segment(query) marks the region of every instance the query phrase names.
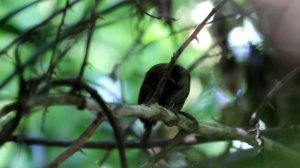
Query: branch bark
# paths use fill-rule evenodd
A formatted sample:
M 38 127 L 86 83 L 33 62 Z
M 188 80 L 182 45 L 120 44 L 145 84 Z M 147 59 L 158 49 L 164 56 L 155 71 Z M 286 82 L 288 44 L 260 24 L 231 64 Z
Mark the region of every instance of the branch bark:
M 178 119 L 173 113 L 162 107 L 156 104 L 153 104 L 149 106 L 141 105 L 133 105 L 111 104 L 107 104 L 107 106 L 112 112 L 116 117 L 130 117 L 141 118 L 141 117 L 149 119 L 163 122 L 168 125 L 175 125 L 188 132 L 203 137 L 210 137 L 211 139 L 232 140 L 239 140 L 247 143 L 258 149 L 261 149 L 265 151 L 276 153 L 279 157 L 288 162 L 300 163 L 300 154 L 297 152 L 283 145 L 265 137 L 262 137 L 263 144 L 264 145 L 260 146 L 255 135 L 250 133 L 247 131 L 240 128 L 234 128 L 218 124 L 206 124 L 199 122 L 196 124 L 192 120 L 181 115 L 178 115 Z M 70 105 L 77 106 L 86 101 L 85 108 L 92 111 L 97 111 L 101 112 L 101 107 L 91 98 L 77 96 L 64 94 L 62 95 L 40 96 L 27 99 L 23 102 L 25 106 L 31 107 L 32 110 L 35 107 L 44 107 L 56 105 Z M 17 109 L 17 103 L 13 103 L 5 106 L 0 112 L 0 118 Z

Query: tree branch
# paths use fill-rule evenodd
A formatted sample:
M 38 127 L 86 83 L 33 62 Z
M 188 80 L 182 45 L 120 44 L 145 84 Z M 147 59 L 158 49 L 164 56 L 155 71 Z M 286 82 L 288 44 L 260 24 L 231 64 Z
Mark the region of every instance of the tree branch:
M 85 130 L 77 140 L 72 143 L 70 147 L 69 147 L 62 153 L 53 161 L 46 167 L 51 168 L 55 168 L 57 167 L 67 159 L 71 156 L 77 151 L 80 150 L 83 145 L 88 139 L 95 131 L 102 121 L 103 121 L 104 117 L 103 112 L 102 115 L 98 113 L 98 115 L 96 115 L 96 117 L 86 130 Z
M 277 154 L 282 158 L 288 161 L 300 162 L 300 154 L 272 140 L 262 136 L 263 146 L 259 146 L 255 134 L 251 134 L 244 130 L 240 128 L 234 128 L 217 124 L 214 125 L 210 124 L 199 123 L 196 125 L 194 125 L 194 121 L 184 116 L 179 114 L 178 122 L 175 114 L 156 104 L 150 106 L 140 105 L 107 104 L 107 106 L 116 117 L 127 117 L 144 118 L 158 121 L 162 121 L 168 125 L 175 125 L 188 132 L 193 133 L 202 137 L 208 137 L 212 139 L 229 140 L 239 140 L 247 143 L 259 149 L 262 149 L 269 152 L 273 152 Z M 86 102 L 85 108 L 94 111 L 102 111 L 96 101 L 91 98 L 79 97 L 81 96 L 68 95 L 60 95 L 42 96 L 30 98 L 23 100 L 24 105 L 32 108 L 37 107 L 45 107 L 55 105 L 70 105 L 77 106 L 83 102 Z M 17 102 L 4 106 L 0 112 L 0 118 L 17 108 Z
M 211 10 L 211 11 L 206 17 L 196 28 L 192 33 L 181 45 L 178 49 L 174 52 L 169 64 L 168 69 L 164 72 L 163 76 L 159 82 L 158 83 L 157 88 L 154 92 L 152 97 L 149 102 L 150 103 L 148 104 L 157 102 L 157 100 L 163 89 L 166 83 L 168 78 L 170 75 L 175 64 L 177 60 L 181 54 L 188 46 L 194 39 L 197 39 L 197 35 L 203 28 L 211 17 L 221 8 L 225 5 L 228 0 L 222 0 L 216 7 Z
M 90 94 L 91 98 L 95 101 L 97 105 L 97 106 L 101 108 L 99 109 L 97 115 L 98 117 L 103 114 L 105 114 L 105 115 L 113 130 L 114 135 L 118 146 L 119 154 L 122 168 L 127 168 L 127 162 L 125 154 L 125 148 L 124 146 L 122 132 L 120 131 L 121 129 L 117 120 L 102 98 L 95 89 L 84 83 L 76 80 L 71 79 L 67 79 L 65 80 L 60 80 L 54 81 L 48 86 L 46 87 L 63 86 L 73 86 L 71 87 L 76 88 L 80 91 L 81 90 L 85 91 Z M 80 109 L 85 107 L 85 102 L 82 103 L 84 104 L 79 104 L 79 106 L 77 105 Z M 104 113 L 100 114 L 100 112 L 99 111 L 101 111 Z M 98 125 L 100 121 L 98 118 Z
M 49 140 L 48 138 L 37 138 L 29 137 L 21 135 L 14 135 L 16 136 L 11 136 L 8 140 L 9 142 L 13 142 L 21 144 L 32 145 L 38 145 L 50 147 L 67 147 L 71 145 L 75 141 L 71 141 L 57 140 L 53 139 Z M 117 148 L 116 142 L 114 141 L 103 141 L 99 142 L 95 141 L 88 141 L 90 142 L 86 142 L 80 147 L 84 148 L 93 149 L 100 149 L 111 150 Z M 192 145 L 209 142 L 222 140 L 223 139 L 219 139 L 201 138 L 200 140 L 196 139 L 190 140 L 185 140 L 179 143 L 181 145 Z M 148 148 L 153 147 L 161 147 L 167 144 L 170 140 L 168 139 L 152 139 L 146 144 Z M 124 142 L 126 148 L 136 149 L 141 148 L 140 144 L 140 140 L 128 140 Z

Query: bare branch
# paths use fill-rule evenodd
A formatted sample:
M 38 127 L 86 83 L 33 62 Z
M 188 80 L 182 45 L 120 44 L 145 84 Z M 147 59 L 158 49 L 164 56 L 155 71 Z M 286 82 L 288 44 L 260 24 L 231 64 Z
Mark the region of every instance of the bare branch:
M 73 142 L 71 146 L 61 154 L 52 162 L 47 166 L 50 168 L 55 168 L 57 167 L 67 159 L 71 156 L 77 151 L 80 150 L 83 145 L 95 131 L 103 120 L 104 120 L 104 115 L 99 113 L 97 113 L 96 117 L 86 130 L 82 133 L 80 137 L 74 142 Z
M 86 44 L 84 55 L 83 61 L 78 75 L 77 79 L 79 82 L 82 78 L 84 73 L 85 67 L 86 69 L 89 54 L 90 46 L 92 38 L 94 32 L 94 28 L 96 23 L 97 16 L 96 15 L 96 6 L 98 5 L 98 1 L 96 0 L 95 4 L 93 5 L 94 7 L 92 8 L 90 17 L 92 18 L 92 22 L 91 22 L 88 30 L 88 34 Z
M 48 75 L 50 79 L 51 77 L 51 76 L 53 72 L 55 66 L 54 65 L 54 61 L 57 48 L 57 47 L 56 43 L 57 45 L 58 40 L 60 37 L 63 25 L 64 25 L 67 12 L 67 10 L 65 10 L 62 15 L 61 21 L 57 29 L 55 40 L 55 45 L 53 47 L 52 54 L 50 62 L 48 69 Z M 71 0 L 67 0 L 65 6 L 66 9 L 69 5 L 70 3 L 69 1 Z
M 34 1 L 29 3 L 25 5 L 10 12 L 4 16 L 0 18 L 0 25 L 2 25 L 6 23 L 6 22 L 12 18 L 17 14 L 30 7 L 34 5 L 43 1 L 45 0 L 36 0 Z
M 143 165 L 140 167 L 147 168 L 155 167 L 155 163 L 156 163 L 160 160 L 164 158 L 165 158 L 165 157 L 173 148 L 174 147 L 187 135 L 187 132 L 181 131 L 179 131 L 175 137 L 168 143 L 164 146 L 162 150 L 156 155 L 155 155 L 150 159 Z
M 251 122 L 253 123 L 257 122 L 257 121 L 259 117 L 261 112 L 265 106 L 274 96 L 283 86 L 300 72 L 300 66 L 298 66 L 295 68 L 286 75 L 279 81 L 275 84 L 275 86 L 271 89 L 263 100 L 259 105 L 255 111 L 253 113 L 251 117 Z
M 51 20 L 57 16 L 62 13 L 66 10 L 70 8 L 82 0 L 75 0 L 69 4 L 69 6 L 63 8 L 56 11 L 47 18 L 43 20 L 43 21 L 29 29 L 17 37 L 12 41 L 5 47 L 1 50 L 0 51 L 0 56 L 7 52 L 7 50 L 13 46 L 13 45 L 26 37 L 39 28 L 43 26 L 49 22 Z
M 209 19 L 221 8 L 225 5 L 224 4 L 229 0 L 222 0 L 216 7 L 211 10 L 211 11 L 206 17 L 196 28 L 193 32 L 183 43 L 174 53 L 168 67 L 168 69 L 164 74 L 157 86 L 157 88 L 154 92 L 152 97 L 149 103 L 153 103 L 157 102 L 157 100 L 162 91 L 171 72 L 177 60 L 181 54 L 187 47 L 191 42 L 193 40 L 197 38 L 197 35 L 202 29 L 206 24 Z
M 29 65 L 31 65 L 35 63 L 37 59 L 49 49 L 51 48 L 59 42 L 73 35 L 73 34 L 77 34 L 83 31 L 90 22 L 93 21 L 93 18 L 86 18 L 88 19 L 81 20 L 76 23 L 68 28 L 64 33 L 63 31 L 59 39 L 53 40 L 41 46 L 32 54 L 28 60 L 24 62 L 24 64 L 19 68 L 22 70 Z M 130 4 L 131 1 L 124 0 L 115 4 L 96 13 L 97 17 L 104 14 L 108 13 L 118 8 L 124 6 L 122 5 Z M 29 30 L 20 35 L 12 42 L 6 47 L 4 49 L 0 50 L 0 57 L 2 53 L 3 54 L 11 47 L 17 42 L 19 41 L 32 32 L 34 30 Z M 4 79 L 0 84 L 0 89 L 1 89 L 11 81 L 16 74 L 18 72 L 15 70 L 10 74 L 6 77 Z M 64 8 L 60 10 L 58 10 L 56 15 L 59 14 L 65 10 L 67 10 Z M 71 7 L 74 2 L 80 1 L 81 0 L 76 0 L 71 3 L 70 3 L 69 7 Z M 40 26 L 47 24 L 42 21 Z M 38 28 L 31 28 L 35 30 Z M 37 24 L 36 27 L 40 27 Z M 49 20 L 51 20 L 50 17 Z
M 88 92 L 93 99 L 100 108 L 107 118 L 112 127 L 116 142 L 117 142 L 119 153 L 122 168 L 126 168 L 127 166 L 127 162 L 125 154 L 125 149 L 124 145 L 123 138 L 119 124 L 119 123 L 111 111 L 107 106 L 102 98 L 97 92 L 97 91 L 88 85 L 78 80 L 67 79 L 65 80 L 58 80 L 51 83 L 50 82 L 50 87 L 57 86 L 68 86 L 82 90 Z M 83 108 L 85 104 L 85 101 L 84 104 L 77 105 L 78 107 Z M 96 110 L 99 111 L 101 110 Z
M 67 147 L 74 143 L 74 141 L 69 141 L 57 140 L 53 139 L 49 140 L 49 138 L 38 138 L 28 137 L 20 135 L 15 135 L 17 136 L 11 136 L 8 140 L 8 141 L 17 143 L 21 144 L 32 145 L 38 145 L 50 147 Z M 111 150 L 117 148 L 116 142 L 114 141 L 104 141 L 100 142 L 94 141 L 90 141 L 83 144 L 81 148 L 94 149 L 98 149 Z M 179 145 L 192 145 L 209 142 L 218 141 L 222 140 L 223 139 L 204 138 L 200 138 L 202 139 L 185 140 L 179 143 Z M 161 147 L 167 144 L 170 140 L 168 139 L 152 139 L 146 144 L 148 148 L 153 147 Z M 132 149 L 137 149 L 141 148 L 139 140 L 128 140 L 124 142 L 127 149 L 129 148 Z
M 155 104 L 150 106 L 138 105 L 107 104 L 107 106 L 112 112 L 114 116 L 121 117 L 126 117 L 145 118 L 158 121 L 162 121 L 167 124 L 170 125 L 174 124 L 186 131 L 203 137 L 208 137 L 212 139 L 229 140 L 239 140 L 247 143 L 257 148 L 265 150 L 270 152 L 274 152 L 287 161 L 293 161 L 300 162 L 300 155 L 296 152 L 280 144 L 265 137 L 262 137 L 263 142 L 263 146 L 259 146 L 256 140 L 255 135 L 250 134 L 246 131 L 240 128 L 234 128 L 226 126 L 220 125 L 212 125 L 200 123 L 200 121 L 195 128 L 194 121 L 179 114 L 178 124 L 173 122 L 176 121 L 176 116 L 171 112 L 164 108 L 160 106 Z M 100 107 L 94 99 L 71 95 L 54 95 L 50 96 L 42 96 L 38 97 L 30 98 L 23 100 L 24 105 L 33 108 L 35 107 L 57 105 L 72 105 L 77 106 L 81 102 L 86 102 L 85 107 L 87 109 L 95 111 L 102 111 Z M 16 103 L 5 106 L 0 113 L 1 115 L 10 113 L 7 111 L 16 110 Z

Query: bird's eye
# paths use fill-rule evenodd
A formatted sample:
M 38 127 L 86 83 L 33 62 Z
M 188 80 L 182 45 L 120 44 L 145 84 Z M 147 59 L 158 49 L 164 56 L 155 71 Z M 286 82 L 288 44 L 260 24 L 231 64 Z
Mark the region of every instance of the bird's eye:
M 174 79 L 173 78 L 169 78 L 168 81 L 169 82 L 170 82 L 175 85 L 176 85 L 176 83 Z
M 176 89 L 177 87 L 177 85 L 175 80 L 171 78 L 170 77 L 167 81 L 166 85 L 165 86 L 166 88 L 173 89 L 171 88 Z

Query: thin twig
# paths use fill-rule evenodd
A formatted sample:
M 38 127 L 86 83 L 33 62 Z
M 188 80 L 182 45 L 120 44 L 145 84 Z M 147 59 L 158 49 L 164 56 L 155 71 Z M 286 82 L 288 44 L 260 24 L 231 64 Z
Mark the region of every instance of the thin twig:
M 280 80 L 276 82 L 275 86 L 268 92 L 266 96 L 257 108 L 253 113 L 251 116 L 251 122 L 256 122 L 259 117 L 262 110 L 265 106 L 265 105 L 269 103 L 270 101 L 279 90 L 289 81 L 296 75 L 300 72 L 300 66 L 298 66 L 295 68 L 286 75 Z
M 67 10 L 64 10 L 64 11 L 62 15 L 61 21 L 57 29 L 55 40 L 55 43 L 53 47 L 52 54 L 50 62 L 48 69 L 48 71 L 49 79 L 50 79 L 53 72 L 54 66 L 53 66 L 56 53 L 57 48 L 57 44 L 59 41 L 59 39 L 61 35 L 61 31 L 64 24 L 67 12 Z M 69 0 L 67 0 L 65 6 L 66 9 L 70 4 Z
M 71 36 L 75 33 L 79 33 L 83 31 L 88 24 L 89 26 L 89 22 L 91 22 L 91 18 L 87 18 L 89 19 L 81 20 L 73 25 L 63 33 L 62 34 L 59 39 L 59 42 Z M 56 44 L 57 44 L 55 40 L 53 40 L 51 41 L 37 49 L 37 51 L 33 53 L 30 57 L 21 67 L 22 70 L 29 65 L 34 64 L 39 56 L 40 56 Z M 97 16 L 99 16 L 110 12 L 130 2 L 132 1 L 130 1 L 124 0 L 102 10 L 98 12 L 97 11 Z M 17 73 L 18 72 L 14 71 L 12 73 L 5 78 L 4 78 L 3 82 L 0 83 L 0 89 L 1 89 L 9 82 L 10 82 Z M 7 48 L 10 48 L 15 43 L 24 37 L 22 37 L 22 38 L 18 36 L 12 44 Z M 4 49 L 0 51 L 0 55 L 1 57 L 1 52 L 7 49 Z M 81 0 L 76 0 L 79 1 Z M 61 12 L 64 10 L 60 11 Z M 22 36 L 24 35 L 19 35 Z
M 210 57 L 214 56 L 216 55 L 210 55 L 209 52 L 213 49 L 220 44 L 220 42 L 224 40 L 224 38 L 221 38 L 216 41 L 218 42 L 216 42 L 211 46 L 210 47 L 205 53 L 198 57 L 198 59 L 197 59 L 187 68 L 190 72 L 194 70 L 196 67 L 198 65 L 206 59 Z
M 164 158 L 165 158 L 165 156 L 169 153 L 171 149 L 179 143 L 187 134 L 187 132 L 181 131 L 179 131 L 173 139 L 165 145 L 161 151 L 156 155 L 155 155 L 141 167 L 146 168 L 150 168 L 155 167 L 154 165 L 160 160 Z
M 229 0 L 222 0 L 216 7 L 211 10 L 211 11 L 207 16 L 196 28 L 193 32 L 183 43 L 174 53 L 168 67 L 168 69 L 164 74 L 157 86 L 157 88 L 154 92 L 152 97 L 149 103 L 153 103 L 157 102 L 157 100 L 162 91 L 171 72 L 177 60 L 181 54 L 187 47 L 191 42 L 192 40 L 197 39 L 197 35 L 202 29 L 206 24 L 209 19 L 221 8 L 223 7 L 223 5 Z
M 171 17 L 165 16 L 156 16 L 151 14 L 147 12 L 144 8 L 139 2 L 135 1 L 135 3 L 139 10 L 143 12 L 141 13 L 143 13 L 151 18 L 157 19 L 160 20 L 165 20 L 176 21 L 176 19 Z
M 100 168 L 101 168 L 102 164 L 103 165 L 110 155 L 111 154 L 111 150 L 110 150 L 106 151 L 106 152 L 103 158 L 99 161 L 98 166 Z
M 67 147 L 73 144 L 76 141 L 70 141 L 58 140 L 46 138 L 38 138 L 30 137 L 19 135 L 14 135 L 16 136 L 12 136 L 6 141 L 10 142 L 14 142 L 19 144 L 34 145 L 40 146 L 55 147 Z M 100 142 L 96 141 L 90 141 L 83 144 L 82 143 L 82 148 L 98 150 L 99 149 L 108 150 L 112 150 L 117 148 L 116 142 L 114 141 L 104 141 Z M 187 146 L 198 144 L 209 142 L 220 141 L 225 140 L 227 139 L 223 139 L 217 138 L 219 139 L 209 138 L 204 138 L 195 140 L 197 139 L 187 141 L 183 141 L 178 144 L 181 145 L 189 145 Z M 147 147 L 160 147 L 165 146 L 169 141 L 170 143 L 170 139 L 150 139 L 148 143 L 147 142 Z M 141 148 L 140 144 L 140 140 L 128 140 L 124 142 L 126 148 L 135 149 L 139 149 Z
M 34 1 L 29 3 L 10 12 L 4 16 L 0 18 L 0 25 L 3 25 L 12 18 L 19 13 L 28 8 L 34 5 L 43 1 L 45 0 L 36 0 Z
M 0 51 L 0 56 L 6 53 L 14 44 L 27 37 L 33 32 L 39 28 L 47 24 L 51 20 L 62 13 L 66 10 L 70 8 L 82 0 L 75 0 L 69 4 L 69 6 L 63 8 L 56 11 L 48 17 L 38 24 L 29 29 L 18 36 L 6 46 L 2 49 Z
M 88 92 L 91 96 L 96 102 L 99 107 L 101 107 L 101 108 L 103 112 L 106 116 L 109 122 L 113 129 L 114 136 L 118 146 L 119 154 L 122 168 L 126 168 L 127 166 L 127 159 L 126 159 L 124 143 L 122 139 L 123 139 L 119 123 L 112 113 L 112 111 L 108 108 L 106 104 L 102 98 L 95 89 L 82 82 L 77 80 L 78 79 L 72 80 L 68 79 L 66 80 L 58 80 L 51 83 L 50 82 L 50 86 L 70 86 L 74 88 Z M 82 106 L 82 105 L 83 104 L 79 105 Z
M 137 34 L 135 39 L 131 45 L 128 49 L 126 53 L 124 55 L 122 59 L 122 63 L 123 62 L 129 58 L 132 54 L 134 50 L 140 43 L 143 36 L 145 32 L 145 30 L 146 28 L 139 30 Z
M 77 151 L 80 150 L 83 145 L 95 131 L 103 120 L 104 120 L 104 115 L 98 112 L 94 120 L 93 121 L 88 127 L 80 136 L 75 142 L 73 142 L 71 146 L 66 150 L 62 153 L 53 161 L 46 167 L 50 168 L 56 168 L 67 159 L 71 156 Z
M 77 80 L 80 81 L 82 79 L 86 65 L 88 64 L 87 62 L 89 55 L 90 46 L 92 38 L 94 31 L 94 29 L 97 17 L 96 19 L 96 9 L 95 9 L 98 4 L 98 1 L 96 0 L 96 3 L 93 8 L 90 16 L 92 19 L 92 23 L 91 21 L 90 26 L 88 30 L 88 34 L 86 44 L 84 55 L 84 58 L 78 75 Z

